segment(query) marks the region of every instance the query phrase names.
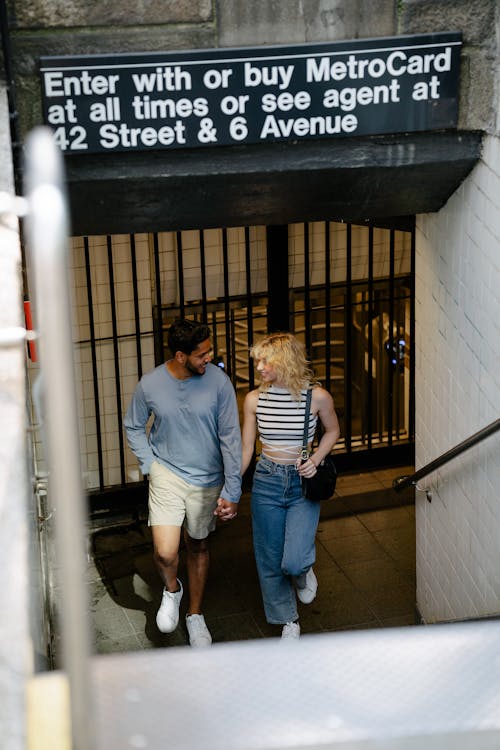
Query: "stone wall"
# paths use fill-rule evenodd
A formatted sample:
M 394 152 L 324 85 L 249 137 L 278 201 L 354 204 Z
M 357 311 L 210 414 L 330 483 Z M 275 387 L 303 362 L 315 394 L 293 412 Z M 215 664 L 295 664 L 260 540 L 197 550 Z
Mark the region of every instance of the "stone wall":
M 460 96 L 459 103 L 459 129 L 468 130 L 484 130 L 491 133 L 498 129 L 497 119 L 499 100 L 498 43 L 497 37 L 500 20 L 500 6 L 496 0 L 421 0 L 402 0 L 399 18 L 399 33 L 410 34 L 446 31 L 461 31 L 463 35 Z
M 37 69 L 39 56 L 46 55 L 92 54 L 175 50 L 339 40 L 441 31 L 462 31 L 464 35 L 460 129 L 492 129 L 495 118 L 494 70 L 495 66 L 495 0 L 447 0 L 437 3 L 427 0 L 285 0 L 271 3 L 266 0 L 176 0 L 156 0 L 150 3 L 89 1 L 84 3 L 74 0 L 7 0 L 21 129 L 24 134 L 41 121 L 40 87 Z

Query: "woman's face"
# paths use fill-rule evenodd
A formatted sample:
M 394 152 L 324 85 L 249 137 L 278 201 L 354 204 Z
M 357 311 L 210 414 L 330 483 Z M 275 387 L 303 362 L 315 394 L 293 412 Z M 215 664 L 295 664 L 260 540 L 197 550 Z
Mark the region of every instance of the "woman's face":
M 260 375 L 261 379 L 263 383 L 269 383 L 274 382 L 277 378 L 276 372 L 273 367 L 269 364 L 265 358 L 257 360 L 256 368 Z

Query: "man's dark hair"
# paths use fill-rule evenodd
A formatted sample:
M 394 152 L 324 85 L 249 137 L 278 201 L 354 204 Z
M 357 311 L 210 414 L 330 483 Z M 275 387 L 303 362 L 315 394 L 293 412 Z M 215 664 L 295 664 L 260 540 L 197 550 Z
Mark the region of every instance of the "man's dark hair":
M 168 346 L 171 352 L 174 357 L 177 350 L 189 355 L 198 347 L 198 345 L 210 337 L 210 328 L 205 324 L 185 319 L 176 319 L 168 331 Z

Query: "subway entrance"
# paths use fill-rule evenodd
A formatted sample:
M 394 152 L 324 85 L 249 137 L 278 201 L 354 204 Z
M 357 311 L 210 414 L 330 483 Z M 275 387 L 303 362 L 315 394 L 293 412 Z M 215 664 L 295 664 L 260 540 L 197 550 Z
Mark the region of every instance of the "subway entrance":
M 303 341 L 317 377 L 333 396 L 343 432 L 335 450 L 341 471 L 408 464 L 413 462 L 413 307 L 414 237 L 412 220 L 405 220 L 392 227 L 331 221 L 295 223 L 285 225 L 230 227 L 121 235 L 73 237 L 71 258 L 75 306 L 75 347 L 79 384 L 84 478 L 92 510 L 119 508 L 146 497 L 146 484 L 124 439 L 121 421 L 140 375 L 167 359 L 166 330 L 177 316 L 204 321 L 211 327 L 215 359 L 232 379 L 240 407 L 247 392 L 256 385 L 256 376 L 248 352 L 252 343 L 269 330 L 291 330 Z

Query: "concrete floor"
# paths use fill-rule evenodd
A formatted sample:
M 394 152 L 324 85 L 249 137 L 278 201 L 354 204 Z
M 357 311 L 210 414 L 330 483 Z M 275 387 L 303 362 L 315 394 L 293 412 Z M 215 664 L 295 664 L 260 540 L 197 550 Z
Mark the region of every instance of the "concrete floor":
M 351 629 L 392 627 L 416 624 L 415 593 L 415 530 L 413 490 L 398 496 L 392 489 L 392 478 L 413 472 L 411 466 L 380 471 L 339 476 L 335 498 L 322 504 L 322 514 L 317 536 L 317 560 L 315 570 L 319 584 L 318 595 L 311 605 L 298 604 L 302 634 Z M 188 642 L 184 622 L 187 599 L 186 593 L 181 604 L 181 617 L 177 631 L 165 636 L 156 629 L 155 618 L 161 598 L 162 586 L 152 560 L 150 531 L 144 518 L 121 518 L 119 524 L 95 529 L 90 532 L 90 553 L 87 575 L 92 616 L 94 653 L 111 653 L 184 645 Z M 249 493 L 242 497 L 238 519 L 226 525 L 219 525 L 211 540 L 211 568 L 206 592 L 204 614 L 214 642 L 281 636 L 281 627 L 267 625 L 264 617 L 252 546 Z M 185 553 L 181 550 L 180 577 L 186 587 Z

